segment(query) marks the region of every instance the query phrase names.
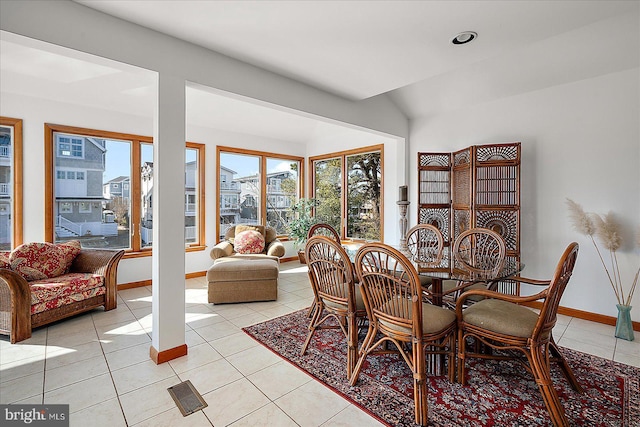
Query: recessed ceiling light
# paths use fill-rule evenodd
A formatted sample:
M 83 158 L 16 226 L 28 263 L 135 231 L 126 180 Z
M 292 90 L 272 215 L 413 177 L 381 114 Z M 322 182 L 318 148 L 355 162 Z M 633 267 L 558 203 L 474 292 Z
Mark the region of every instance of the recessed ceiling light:
M 468 43 L 472 41 L 476 38 L 477 38 L 477 33 L 472 31 L 465 31 L 456 35 L 451 41 L 454 45 L 460 45 Z

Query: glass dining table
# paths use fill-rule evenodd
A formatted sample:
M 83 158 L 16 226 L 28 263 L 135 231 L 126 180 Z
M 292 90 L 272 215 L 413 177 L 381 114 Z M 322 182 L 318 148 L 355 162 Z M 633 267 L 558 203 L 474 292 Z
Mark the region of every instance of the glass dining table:
M 423 290 L 429 297 L 434 305 L 442 306 L 443 298 L 448 292 L 443 290 L 443 282 L 446 280 L 453 280 L 468 284 L 480 283 L 481 282 L 486 283 L 488 288 L 491 288 L 493 284 L 507 279 L 520 273 L 526 265 L 511 258 L 507 258 L 501 269 L 493 271 L 473 271 L 456 267 L 433 267 L 432 265 L 418 262 L 411 260 L 408 254 L 404 254 L 412 263 L 416 268 L 419 275 L 425 276 L 431 279 L 431 288 Z M 353 263 L 359 248 L 367 244 L 365 242 L 343 242 L 342 245 L 350 259 Z
M 491 289 L 492 285 L 516 275 L 524 269 L 525 264 L 508 257 L 501 269 L 490 271 L 473 271 L 456 267 L 434 267 L 416 262 L 412 262 L 419 274 L 431 278 L 431 288 L 427 291 L 433 304 L 441 306 L 443 302 L 443 297 L 452 291 L 443 290 L 443 282 L 446 280 L 452 280 L 471 285 L 475 283 L 487 283 L 487 288 Z

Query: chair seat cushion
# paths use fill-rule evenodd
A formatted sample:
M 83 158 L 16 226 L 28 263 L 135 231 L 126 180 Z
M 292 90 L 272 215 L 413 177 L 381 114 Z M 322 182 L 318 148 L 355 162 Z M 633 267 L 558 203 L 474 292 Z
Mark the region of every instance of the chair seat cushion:
M 438 333 L 446 329 L 456 321 L 456 316 L 454 312 L 445 308 L 427 303 L 422 303 L 422 315 L 423 313 L 422 323 L 423 335 Z M 379 319 L 379 323 L 390 329 L 410 335 L 413 329 L 396 325 L 383 319 Z M 409 316 L 412 316 L 412 306 L 409 300 L 406 300 L 409 305 L 408 308 Z M 387 302 L 381 307 L 382 311 L 386 311 L 384 306 L 391 303 Z
M 361 285 L 356 284 L 354 293 L 356 302 L 356 310 L 360 310 L 364 311 L 365 307 L 360 286 Z M 329 307 L 338 308 L 344 308 L 344 306 L 328 300 L 324 300 L 325 305 Z M 346 287 L 348 284 L 341 284 L 342 288 Z M 344 292 L 345 296 L 347 294 L 345 288 Z M 342 290 L 341 293 L 342 295 Z
M 538 314 L 530 309 L 526 307 L 505 301 L 494 299 L 485 299 L 474 304 L 463 311 L 463 321 L 468 324 L 501 334 L 524 338 L 530 337 L 538 319 Z
M 62 276 L 29 282 L 31 293 L 31 313 L 34 314 L 46 310 L 59 307 L 68 303 L 81 300 L 106 293 L 106 288 L 104 285 L 104 276 L 88 273 L 70 273 Z

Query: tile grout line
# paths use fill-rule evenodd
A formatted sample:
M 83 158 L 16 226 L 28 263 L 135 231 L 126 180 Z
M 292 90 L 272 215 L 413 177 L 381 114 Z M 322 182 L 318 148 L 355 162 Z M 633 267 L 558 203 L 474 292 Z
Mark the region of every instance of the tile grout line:
M 92 313 L 92 321 L 98 342 L 100 343 L 100 347 L 105 361 L 114 390 L 122 416 L 126 426 L 129 426 L 129 422 L 127 420 L 117 388 L 112 373 L 112 371 L 105 353 L 104 348 L 102 344 L 102 340 L 100 338 L 95 321 Z M 132 310 L 127 306 L 128 311 Z M 102 403 L 101 401 L 97 404 Z

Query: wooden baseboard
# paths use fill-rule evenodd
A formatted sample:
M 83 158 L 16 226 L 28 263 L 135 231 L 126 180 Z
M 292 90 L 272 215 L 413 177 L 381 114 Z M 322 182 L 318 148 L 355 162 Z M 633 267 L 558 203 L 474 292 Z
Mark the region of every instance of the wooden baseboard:
M 201 271 L 197 272 L 187 273 L 185 276 L 186 279 L 191 279 L 193 278 L 206 276 L 207 271 Z
M 122 290 L 135 288 L 148 286 L 152 286 L 152 280 L 148 279 L 150 280 L 145 280 L 141 281 L 118 284 L 117 287 L 118 290 Z M 185 274 L 185 279 L 189 279 L 206 276 L 206 271 L 199 271 Z
M 280 261 L 281 263 L 284 262 L 299 261 L 299 258 L 297 256 L 295 257 L 281 258 Z
M 569 316 L 604 324 L 615 326 L 616 322 L 616 317 L 609 316 L 585 311 L 566 307 L 559 306 L 558 310 L 558 314 Z M 535 308 L 541 308 L 541 303 L 537 301 L 525 304 L 526 305 Z M 635 331 L 640 331 L 640 322 L 632 321 L 633 329 Z
M 165 363 L 166 362 L 188 354 L 188 348 L 186 344 L 184 344 L 177 347 L 159 352 L 152 345 L 150 348 L 150 358 L 157 364 Z
M 122 290 L 136 288 L 148 286 L 151 286 L 152 282 L 151 280 L 144 280 L 142 281 L 132 282 L 120 284 L 116 285 L 118 290 Z

